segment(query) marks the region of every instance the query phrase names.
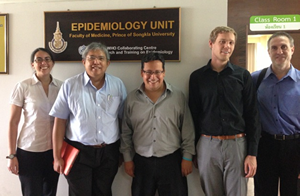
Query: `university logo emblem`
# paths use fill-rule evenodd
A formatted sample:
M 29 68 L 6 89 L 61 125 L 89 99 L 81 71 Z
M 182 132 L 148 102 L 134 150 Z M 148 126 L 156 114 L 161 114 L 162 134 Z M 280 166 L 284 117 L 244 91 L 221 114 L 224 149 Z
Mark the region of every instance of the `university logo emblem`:
M 79 46 L 78 51 L 78 52 L 81 56 L 86 47 L 85 45 L 81 45 L 83 46 Z
M 61 30 L 60 32 L 59 22 L 57 22 L 56 31 L 52 34 L 54 35 L 52 40 L 49 42 L 48 43 L 50 50 L 55 53 L 62 53 L 67 47 L 67 42 L 63 39 L 62 34 Z

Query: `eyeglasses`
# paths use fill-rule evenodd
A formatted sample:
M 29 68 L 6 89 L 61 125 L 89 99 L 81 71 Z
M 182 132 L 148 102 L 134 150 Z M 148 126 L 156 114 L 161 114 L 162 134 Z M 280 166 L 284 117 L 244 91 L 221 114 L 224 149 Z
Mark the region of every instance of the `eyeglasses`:
M 148 71 L 143 70 L 144 73 L 148 76 L 152 76 L 153 74 L 157 76 L 160 76 L 164 71 L 165 70 L 161 71 L 157 71 L 159 70 L 153 72 L 153 71 L 148 70 Z
M 36 63 L 42 63 L 44 61 L 47 63 L 51 62 L 53 60 L 50 58 L 46 58 L 48 57 L 44 58 L 46 59 L 40 58 L 39 57 L 34 60 Z
M 91 61 L 95 61 L 96 59 L 102 62 L 106 60 L 107 59 L 103 56 L 89 56 L 88 55 L 87 60 Z

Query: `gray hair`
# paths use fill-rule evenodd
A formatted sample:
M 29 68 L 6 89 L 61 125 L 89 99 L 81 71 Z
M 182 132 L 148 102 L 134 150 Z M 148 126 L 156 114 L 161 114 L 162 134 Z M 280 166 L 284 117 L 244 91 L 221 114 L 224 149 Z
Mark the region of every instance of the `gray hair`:
M 110 59 L 110 55 L 106 46 L 106 45 L 103 44 L 99 42 L 93 42 L 89 44 L 84 50 L 82 54 L 82 59 L 85 59 L 87 55 L 90 52 L 88 51 L 95 50 L 100 50 L 104 52 L 106 56 L 108 62 Z
M 267 43 L 268 47 L 269 50 L 270 46 L 270 43 L 272 39 L 280 36 L 283 36 L 288 38 L 290 43 L 290 47 L 294 47 L 294 41 L 293 37 L 289 34 L 285 32 L 277 32 L 275 33 L 269 38 Z

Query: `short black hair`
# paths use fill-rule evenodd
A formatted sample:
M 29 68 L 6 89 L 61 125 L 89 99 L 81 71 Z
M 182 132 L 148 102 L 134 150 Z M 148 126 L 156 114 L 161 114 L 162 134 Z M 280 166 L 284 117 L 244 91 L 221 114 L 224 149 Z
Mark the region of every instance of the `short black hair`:
M 47 52 L 45 53 L 49 54 L 50 57 L 54 65 L 55 61 L 52 54 L 48 49 L 44 48 L 38 48 L 34 50 L 31 54 L 31 59 L 30 60 L 32 64 L 34 61 L 35 54 L 40 51 Z
M 162 55 L 158 53 L 149 53 L 145 55 L 144 55 L 141 61 L 141 68 L 143 71 L 144 67 L 144 63 L 146 62 L 155 61 L 153 60 L 158 60 L 162 62 L 162 67 L 164 71 L 165 69 L 165 60 L 163 56 L 164 55 Z

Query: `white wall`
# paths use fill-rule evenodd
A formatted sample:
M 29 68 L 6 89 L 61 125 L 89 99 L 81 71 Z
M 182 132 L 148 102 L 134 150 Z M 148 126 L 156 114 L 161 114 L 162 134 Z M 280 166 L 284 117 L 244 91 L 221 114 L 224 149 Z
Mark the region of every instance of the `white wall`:
M 182 15 L 181 20 L 182 25 L 181 50 L 181 62 L 167 62 L 166 67 L 166 75 L 165 79 L 172 84 L 180 88 L 186 95 L 188 92 L 188 81 L 190 73 L 194 70 L 206 64 L 210 57 L 210 50 L 208 46 L 208 39 L 210 31 L 217 26 L 227 24 L 227 1 L 221 0 L 154 0 L 150 1 L 146 0 L 121 0 L 65 1 L 53 2 L 44 0 L 42 1 L 34 0 L 21 3 L 9 3 L 0 0 L 0 13 L 9 13 L 9 75 L 0 75 L 0 136 L 1 140 L 0 145 L 0 196 L 14 196 L 21 195 L 20 186 L 18 177 L 9 173 L 6 166 L 7 162 L 5 158 L 8 150 L 7 134 L 10 111 L 9 98 L 13 86 L 19 81 L 31 76 L 32 72 L 29 61 L 31 52 L 36 48 L 44 45 L 44 11 L 88 10 L 124 9 L 139 8 L 151 8 L 155 6 L 158 8 L 167 7 L 181 7 L 181 11 Z M 124 82 L 128 92 L 139 86 L 142 81 L 140 77 L 140 63 L 130 63 L 112 62 L 108 70 L 109 73 L 121 78 Z M 63 80 L 83 71 L 83 67 L 81 63 L 65 63 L 57 62 L 52 73 L 54 77 Z M 119 170 L 113 185 L 113 195 L 118 196 L 130 196 L 130 190 L 131 178 L 126 175 L 122 166 Z M 198 172 L 195 168 L 193 173 L 188 176 L 189 195 L 193 196 L 198 195 L 203 195 L 200 186 Z M 57 196 L 66 196 L 68 187 L 65 178 L 61 175 L 58 190 Z

